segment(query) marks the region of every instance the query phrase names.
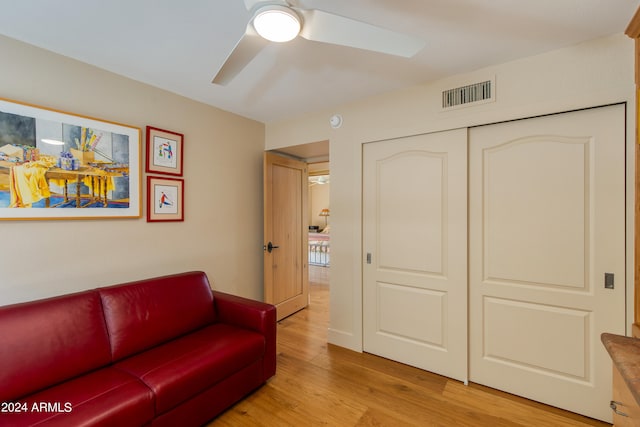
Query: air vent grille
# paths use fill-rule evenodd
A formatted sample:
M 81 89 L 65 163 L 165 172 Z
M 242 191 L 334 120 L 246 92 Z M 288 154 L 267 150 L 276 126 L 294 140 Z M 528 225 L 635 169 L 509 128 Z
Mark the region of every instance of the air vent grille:
M 442 92 L 442 108 L 450 108 L 463 105 L 475 103 L 485 102 L 493 99 L 493 95 L 492 80 L 488 80 L 483 82 L 468 85 L 452 89 L 446 90 Z

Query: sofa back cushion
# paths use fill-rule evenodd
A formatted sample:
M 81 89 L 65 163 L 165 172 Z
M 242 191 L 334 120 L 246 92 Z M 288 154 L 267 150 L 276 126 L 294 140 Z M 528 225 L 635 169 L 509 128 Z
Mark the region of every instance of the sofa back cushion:
M 11 401 L 39 390 L 107 364 L 111 361 L 110 347 L 99 295 L 95 290 L 30 302 L 0 307 L 0 402 Z
M 113 360 L 115 361 L 162 343 L 212 323 L 215 319 L 212 292 L 206 275 L 202 272 L 190 272 L 139 281 L 111 287 L 98 289 L 101 297 L 110 341 Z

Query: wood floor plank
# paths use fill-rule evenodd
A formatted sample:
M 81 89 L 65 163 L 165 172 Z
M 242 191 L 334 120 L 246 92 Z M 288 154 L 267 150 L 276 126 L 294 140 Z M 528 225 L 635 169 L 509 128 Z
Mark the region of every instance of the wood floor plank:
M 480 387 L 474 384 L 467 386 L 450 380 L 446 385 L 443 397 L 450 399 L 455 399 L 458 403 L 476 411 L 485 411 L 489 413 L 496 414 L 500 417 L 509 417 L 509 420 L 520 426 L 531 426 L 544 425 L 565 426 L 608 425 L 597 421 L 583 417 L 522 398 L 494 390 L 490 391 L 485 387 Z M 596 424 L 590 424 L 591 420 Z
M 457 381 L 370 354 L 362 353 L 327 344 L 327 329 L 329 325 L 329 288 L 326 282 L 327 270 L 321 270 L 323 283 L 310 281 L 311 303 L 309 307 L 279 322 L 278 327 L 277 360 L 277 374 L 263 386 L 211 422 L 209 427 L 242 426 L 334 426 L 341 427 L 432 426 L 551 427 L 610 426 L 605 423 L 475 384 L 465 385 Z

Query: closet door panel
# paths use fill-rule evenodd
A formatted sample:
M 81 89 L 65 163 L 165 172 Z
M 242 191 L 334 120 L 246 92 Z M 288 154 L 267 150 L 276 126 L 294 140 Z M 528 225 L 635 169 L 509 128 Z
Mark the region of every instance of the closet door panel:
M 618 105 L 474 128 L 469 131 L 469 183 L 470 380 L 605 421 L 610 421 L 611 372 L 609 359 L 599 339 L 601 332 L 625 333 L 625 107 Z M 614 276 L 614 289 L 605 287 L 605 274 Z
M 385 357 L 464 381 L 467 377 L 467 137 L 466 129 L 377 142 L 365 145 L 363 155 L 363 294 L 364 350 Z

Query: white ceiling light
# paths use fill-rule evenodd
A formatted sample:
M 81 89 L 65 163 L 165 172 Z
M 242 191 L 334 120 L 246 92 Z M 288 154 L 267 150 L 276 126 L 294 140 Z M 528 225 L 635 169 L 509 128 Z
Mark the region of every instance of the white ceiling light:
M 300 17 L 291 9 L 287 7 L 276 5 L 268 5 L 257 10 L 253 21 L 253 25 L 257 33 L 262 37 L 270 41 L 279 42 L 286 42 L 292 40 L 299 34 L 301 27 Z

